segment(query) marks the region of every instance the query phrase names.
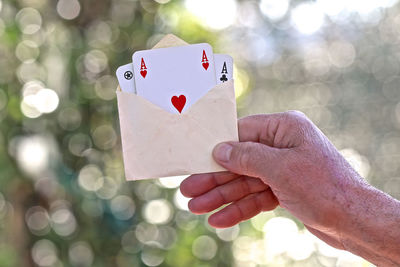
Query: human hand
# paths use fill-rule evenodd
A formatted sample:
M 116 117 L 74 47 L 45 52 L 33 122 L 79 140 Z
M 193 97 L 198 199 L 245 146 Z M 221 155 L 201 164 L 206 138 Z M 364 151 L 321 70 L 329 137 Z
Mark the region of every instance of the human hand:
M 345 209 L 357 189 L 369 186 L 351 167 L 321 131 L 302 113 L 294 111 L 268 115 L 257 115 L 244 118 L 238 121 L 240 142 L 230 142 L 217 145 L 213 153 L 215 160 L 229 171 L 225 172 L 193 175 L 184 180 L 181 185 L 181 191 L 183 195 L 193 198 L 189 203 L 189 208 L 193 213 L 202 214 L 215 210 L 225 204 L 231 204 L 210 216 L 209 221 L 210 225 L 219 228 L 229 227 L 254 216 L 263 211 L 273 210 L 278 205 L 286 209 L 303 222 L 311 232 L 328 243 L 338 248 L 343 248 L 339 237 L 341 228 L 340 224 L 345 214 Z M 352 187 L 356 189 L 352 194 L 348 193 Z

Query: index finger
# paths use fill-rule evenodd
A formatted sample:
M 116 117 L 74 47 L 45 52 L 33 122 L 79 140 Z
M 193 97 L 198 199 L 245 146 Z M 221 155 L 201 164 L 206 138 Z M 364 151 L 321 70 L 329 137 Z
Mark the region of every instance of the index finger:
M 220 185 L 227 183 L 241 176 L 237 174 L 226 171 L 224 172 L 216 172 L 212 173 L 196 174 L 192 175 L 187 178 L 181 183 L 180 188 L 182 194 L 187 197 L 196 197 L 205 193 Z
M 303 113 L 296 111 L 289 111 L 284 113 L 264 114 L 253 115 L 241 118 L 238 121 L 238 127 L 239 141 L 242 142 L 250 141 L 264 144 L 271 147 L 280 148 L 291 148 L 299 145 L 304 137 L 298 133 L 302 133 L 304 127 L 310 122 Z

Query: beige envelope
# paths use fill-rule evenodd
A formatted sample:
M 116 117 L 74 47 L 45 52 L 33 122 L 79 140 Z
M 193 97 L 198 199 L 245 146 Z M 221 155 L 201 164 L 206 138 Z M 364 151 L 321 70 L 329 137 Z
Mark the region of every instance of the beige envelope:
M 157 106 L 138 95 L 117 90 L 117 95 L 126 179 L 134 180 L 200 173 L 221 171 L 225 170 L 212 159 L 212 151 L 216 144 L 226 141 L 238 141 L 236 105 L 234 90 L 234 81 L 228 81 L 213 88 L 185 112 L 181 114 L 172 114 Z M 174 38 L 184 42 L 177 45 L 185 45 L 184 41 L 176 37 Z M 157 44 L 160 48 L 164 46 Z M 174 45 L 169 42 L 169 46 Z

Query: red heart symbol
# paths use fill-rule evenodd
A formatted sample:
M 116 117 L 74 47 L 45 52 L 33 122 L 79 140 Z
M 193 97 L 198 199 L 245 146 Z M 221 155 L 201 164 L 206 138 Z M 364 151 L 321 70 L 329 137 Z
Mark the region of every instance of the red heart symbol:
M 145 78 L 147 74 L 147 70 L 141 70 L 140 73 L 143 77 L 144 78 Z
M 202 64 L 205 70 L 207 70 L 209 66 L 209 63 L 207 62 L 203 62 Z
M 174 96 L 171 98 L 171 101 L 173 105 L 179 112 L 180 114 L 183 109 L 185 105 L 186 101 L 186 97 L 183 95 L 178 96 L 180 97 Z

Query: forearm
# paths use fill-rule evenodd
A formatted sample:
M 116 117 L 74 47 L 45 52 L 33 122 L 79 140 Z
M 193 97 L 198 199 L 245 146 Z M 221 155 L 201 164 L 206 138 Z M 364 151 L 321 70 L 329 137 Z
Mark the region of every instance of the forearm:
M 346 191 L 348 207 L 344 207 L 346 220 L 345 218 L 341 224 L 341 242 L 345 249 L 368 260 L 369 261 L 379 266 L 400 266 L 400 202 L 396 200 L 384 193 L 368 185 L 360 185 Z

